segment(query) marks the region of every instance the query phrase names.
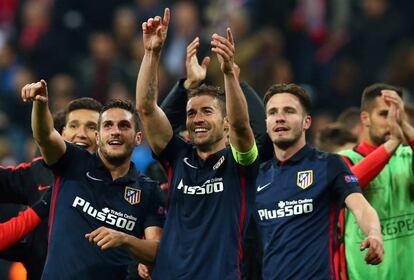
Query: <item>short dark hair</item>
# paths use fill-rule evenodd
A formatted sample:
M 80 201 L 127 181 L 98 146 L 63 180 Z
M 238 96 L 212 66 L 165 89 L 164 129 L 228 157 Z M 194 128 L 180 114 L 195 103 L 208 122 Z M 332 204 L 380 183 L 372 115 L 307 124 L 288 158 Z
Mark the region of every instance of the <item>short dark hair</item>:
M 270 87 L 265 94 L 263 100 L 265 109 L 267 104 L 271 97 L 277 94 L 286 93 L 292 94 L 298 98 L 304 110 L 307 114 L 310 114 L 312 108 L 312 104 L 310 95 L 301 87 L 293 83 L 288 84 L 284 83 L 279 83 L 281 84 L 275 84 Z
M 226 100 L 224 91 L 219 87 L 214 86 L 210 85 L 202 84 L 200 86 L 189 91 L 187 96 L 187 100 L 190 100 L 191 98 L 205 95 L 210 96 L 214 98 L 218 101 L 219 106 L 223 116 L 226 116 Z
M 108 110 L 110 109 L 117 108 L 125 110 L 131 113 L 133 118 L 133 122 L 135 127 L 135 132 L 136 132 L 140 131 L 140 127 L 139 122 L 140 124 L 138 113 L 134 105 L 131 101 L 118 99 L 112 99 L 106 103 L 102 108 L 99 115 L 98 124 L 98 131 L 100 128 L 101 118 L 103 113 Z
M 53 118 L 54 128 L 60 133 L 58 134 L 62 134 L 62 133 L 67 121 L 67 115 L 66 110 L 61 110 L 53 114 Z
M 353 107 L 349 107 L 342 111 L 338 117 L 337 117 L 336 121 L 344 126 L 350 128 L 348 129 L 352 129 L 356 124 L 360 123 L 360 108 L 352 106 Z
M 383 83 L 375 83 L 365 88 L 362 94 L 361 105 L 361 111 L 370 111 L 372 108 L 373 102 L 375 101 L 376 97 L 378 97 L 382 95 L 382 90 L 391 90 L 396 91 L 398 95 L 402 98 L 403 94 L 403 91 L 401 87 L 391 85 Z
M 92 98 L 88 97 L 83 97 L 72 100 L 65 110 L 66 116 L 65 124 L 67 122 L 68 114 L 72 112 L 73 111 L 83 109 L 88 110 L 95 111 L 99 113 L 100 112 L 102 108 L 102 104 L 98 101 Z
M 334 149 L 335 147 L 342 146 L 348 143 L 357 143 L 357 137 L 350 132 L 346 127 L 339 123 L 331 123 L 324 128 L 319 131 L 317 135 L 316 140 L 315 146 L 319 149 L 323 151 L 330 152 L 335 152 Z

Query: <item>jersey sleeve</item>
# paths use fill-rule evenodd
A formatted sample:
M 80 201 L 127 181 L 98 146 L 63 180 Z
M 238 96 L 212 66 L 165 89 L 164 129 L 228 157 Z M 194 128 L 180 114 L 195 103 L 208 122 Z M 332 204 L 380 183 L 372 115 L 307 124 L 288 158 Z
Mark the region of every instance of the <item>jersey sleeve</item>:
M 6 167 L 0 166 L 0 202 L 5 203 L 12 203 L 28 205 L 34 202 L 33 197 L 37 198 L 36 192 L 39 185 L 53 185 L 53 177 L 49 169 L 47 169 L 41 157 L 39 157 L 29 162 L 21 163 L 15 166 L 8 166 Z
M 88 151 L 71 143 L 65 141 L 66 147 L 66 151 L 58 161 L 49 167 L 51 168 L 55 175 L 59 175 L 59 176 L 63 175 L 67 172 L 69 171 L 76 166 L 85 161 L 85 158 L 81 155 L 85 153 L 89 153 Z
M 174 86 L 170 91 L 161 104 L 161 108 L 166 115 L 172 127 L 174 132 L 178 133 L 180 131 L 185 129 L 186 115 L 187 89 L 184 86 L 185 79 L 180 79 Z
M 163 227 L 165 220 L 165 206 L 163 202 L 166 200 L 162 197 L 164 194 L 160 187 L 156 184 L 154 182 L 154 186 L 151 192 L 150 200 L 147 214 L 145 220 L 144 224 L 144 228 L 150 227 L 152 226 Z
M 362 191 L 357 178 L 351 171 L 339 155 L 330 155 L 328 161 L 328 165 L 327 169 L 329 182 L 332 182 L 332 187 L 333 193 L 338 203 L 343 206 L 345 200 L 348 195 L 352 193 L 362 193 Z
M 34 210 L 32 208 L 28 208 L 24 211 L 20 212 L 18 216 L 11 219 L 6 222 L 0 224 L 0 251 L 12 245 L 40 224 L 41 220 Z
M 248 166 L 252 164 L 257 160 L 258 156 L 258 151 L 256 143 L 254 143 L 252 148 L 249 151 L 245 152 L 240 152 L 235 149 L 230 143 L 232 154 L 234 158 L 237 163 L 243 166 Z
M 177 159 L 177 155 L 182 151 L 187 149 L 190 145 L 185 140 L 178 136 L 174 134 L 170 141 L 164 149 L 158 156 L 153 153 L 154 158 L 158 159 L 162 164 L 165 168 L 166 168 L 168 164 L 172 164 Z

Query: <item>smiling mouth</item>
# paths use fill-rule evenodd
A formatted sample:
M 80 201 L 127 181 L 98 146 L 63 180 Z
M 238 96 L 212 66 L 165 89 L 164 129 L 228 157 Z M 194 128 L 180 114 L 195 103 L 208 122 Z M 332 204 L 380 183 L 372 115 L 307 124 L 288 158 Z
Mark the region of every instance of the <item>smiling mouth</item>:
M 89 147 L 89 144 L 88 144 L 81 142 L 74 142 L 74 144 L 83 148 L 85 148 Z
M 121 141 L 117 140 L 112 140 L 107 143 L 111 146 L 121 146 L 123 143 Z
M 195 134 L 199 134 L 208 132 L 208 129 L 204 128 L 195 128 L 194 131 Z

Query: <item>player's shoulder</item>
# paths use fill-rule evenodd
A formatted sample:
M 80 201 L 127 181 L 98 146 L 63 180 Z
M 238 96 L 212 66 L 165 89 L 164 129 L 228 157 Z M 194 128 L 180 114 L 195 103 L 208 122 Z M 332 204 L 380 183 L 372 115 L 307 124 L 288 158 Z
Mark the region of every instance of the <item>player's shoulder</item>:
M 146 175 L 142 173 L 138 173 L 137 171 L 136 177 L 136 181 L 138 184 L 138 185 L 146 187 L 150 189 L 157 188 L 159 184 L 159 182 L 155 180 L 152 179 Z
M 311 159 L 320 161 L 325 162 L 329 164 L 342 164 L 343 162 L 341 155 L 334 153 L 322 151 L 316 148 L 312 148 L 313 150 L 310 156 Z

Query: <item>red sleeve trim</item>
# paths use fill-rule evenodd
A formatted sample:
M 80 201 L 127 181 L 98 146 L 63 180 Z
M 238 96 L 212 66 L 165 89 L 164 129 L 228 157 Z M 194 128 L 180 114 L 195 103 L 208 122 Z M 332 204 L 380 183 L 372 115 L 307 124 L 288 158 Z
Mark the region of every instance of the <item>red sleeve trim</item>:
M 10 219 L 6 222 L 0 224 L 0 250 L 3 250 L 8 247 L 12 245 L 19 240 L 28 233 L 32 231 L 36 226 L 40 224 L 41 220 L 36 213 L 32 208 L 29 208 L 24 211 L 19 212 L 18 216 Z
M 382 144 L 381 146 L 376 149 L 362 160 L 355 165 L 351 167 L 351 170 L 358 179 L 360 184 L 363 189 L 381 172 L 384 167 L 388 162 L 391 156 L 386 150 Z
M 414 150 L 414 137 L 413 139 L 409 139 L 409 144 L 412 150 Z

